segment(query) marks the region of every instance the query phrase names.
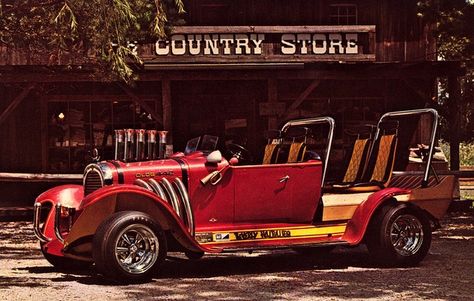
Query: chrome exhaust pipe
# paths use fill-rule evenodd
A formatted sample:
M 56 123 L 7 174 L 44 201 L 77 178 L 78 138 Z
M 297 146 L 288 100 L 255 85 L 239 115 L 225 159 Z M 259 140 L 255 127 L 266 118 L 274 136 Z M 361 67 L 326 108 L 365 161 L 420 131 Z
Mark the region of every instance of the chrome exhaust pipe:
M 135 130 L 133 129 L 125 129 L 124 132 L 125 132 L 124 151 L 124 161 L 127 162 L 133 161 L 134 157 L 135 139 Z
M 135 160 L 137 161 L 141 161 L 145 159 L 145 129 L 137 129 L 136 131 L 135 129 L 136 141 L 136 145 Z
M 192 209 L 188 193 L 184 184 L 180 178 L 175 178 L 174 183 L 176 187 L 185 210 L 186 216 L 186 223 L 191 236 L 195 237 L 195 231 L 194 218 Z
M 42 204 L 40 203 L 35 203 L 34 206 L 34 214 L 33 227 L 35 236 L 42 242 L 45 243 L 51 241 L 51 238 L 46 237 L 42 232 L 40 228 L 41 210 Z
M 156 146 L 157 142 L 156 138 L 157 132 L 156 130 L 148 130 L 146 131 L 147 141 L 147 159 L 150 160 L 155 160 L 156 158 Z
M 167 135 L 168 131 L 158 131 L 159 136 L 158 153 L 158 157 L 159 159 L 163 159 L 167 156 L 166 155 Z
M 115 142 L 114 159 L 117 160 L 124 158 L 124 130 L 122 129 L 121 129 L 113 131 L 115 132 Z
M 171 204 L 175 212 L 178 216 L 178 217 L 182 218 L 183 216 L 179 202 L 178 197 L 170 182 L 165 178 L 160 179 L 160 184 L 162 184 L 166 192 L 169 196 L 170 198 Z
M 149 184 L 152 188 L 155 194 L 156 194 L 161 198 L 170 204 L 171 204 L 170 201 L 166 195 L 163 188 L 162 189 L 162 185 L 152 178 L 151 177 L 148 181 Z

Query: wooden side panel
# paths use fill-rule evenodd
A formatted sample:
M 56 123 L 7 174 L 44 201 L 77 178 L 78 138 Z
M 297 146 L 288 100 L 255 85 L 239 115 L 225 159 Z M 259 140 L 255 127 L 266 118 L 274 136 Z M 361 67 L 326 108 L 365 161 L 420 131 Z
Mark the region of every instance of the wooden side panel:
M 32 90 L 29 95 L 8 116 L 0 128 L 0 154 L 1 152 L 0 161 L 1 170 L 5 172 L 37 172 L 41 171 L 41 157 L 40 112 L 40 102 Z M 9 87 L 3 86 L 0 91 L 0 108 L 5 109 L 8 105 L 22 90 Z

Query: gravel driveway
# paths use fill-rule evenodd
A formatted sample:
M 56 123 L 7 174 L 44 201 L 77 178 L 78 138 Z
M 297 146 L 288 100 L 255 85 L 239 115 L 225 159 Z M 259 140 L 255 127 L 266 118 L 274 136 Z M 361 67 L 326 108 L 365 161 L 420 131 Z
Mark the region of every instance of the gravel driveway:
M 429 254 L 419 267 L 399 269 L 380 269 L 371 265 L 364 246 L 348 249 L 338 248 L 325 257 L 299 255 L 291 251 L 245 253 L 228 255 L 208 255 L 197 261 L 189 261 L 179 254 L 171 253 L 162 271 L 152 282 L 136 285 L 116 285 L 106 282 L 95 274 L 93 270 L 72 272 L 68 274 L 55 271 L 41 255 L 29 222 L 0 222 L 0 300 L 62 300 L 147 299 L 180 300 L 184 299 L 201 300 L 331 300 L 344 299 L 411 300 L 415 299 L 448 300 L 474 300 L 474 211 L 461 213 L 453 213 L 442 221 L 443 228 L 435 233 Z

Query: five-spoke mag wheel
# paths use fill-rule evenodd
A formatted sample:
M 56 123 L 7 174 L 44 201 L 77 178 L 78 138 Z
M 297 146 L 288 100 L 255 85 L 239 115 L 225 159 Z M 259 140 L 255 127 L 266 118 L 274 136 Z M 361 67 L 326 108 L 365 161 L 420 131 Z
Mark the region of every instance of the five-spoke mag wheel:
M 147 226 L 140 224 L 132 224 L 125 228 L 118 236 L 115 248 L 115 255 L 118 262 L 123 269 L 133 274 L 140 274 L 149 269 L 154 265 L 158 257 L 159 243 L 158 239 L 154 232 Z
M 93 238 L 93 257 L 98 272 L 102 274 L 107 278 L 122 282 L 128 282 L 141 281 L 149 279 L 165 259 L 167 251 L 167 245 L 165 236 L 160 226 L 148 215 L 142 212 L 132 211 L 125 211 L 123 212 L 118 212 L 110 216 L 100 224 Z
M 393 222 L 391 226 L 390 233 L 391 242 L 396 252 L 402 256 L 410 256 L 416 254 L 420 249 L 423 244 L 423 226 L 418 218 L 410 214 L 405 214 L 397 217 Z
M 367 246 L 374 260 L 378 263 L 385 266 L 412 266 L 416 265 L 427 255 L 431 242 L 431 228 L 430 223 L 425 214 L 421 209 L 405 204 L 392 205 L 383 206 L 375 214 L 367 230 L 366 239 Z

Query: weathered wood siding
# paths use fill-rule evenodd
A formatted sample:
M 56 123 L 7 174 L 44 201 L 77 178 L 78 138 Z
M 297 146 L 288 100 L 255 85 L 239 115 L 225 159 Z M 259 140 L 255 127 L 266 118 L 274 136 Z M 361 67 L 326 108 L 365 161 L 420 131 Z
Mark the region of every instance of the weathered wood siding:
M 3 172 L 41 172 L 41 131 L 40 102 L 37 93 L 31 92 L 22 102 L 0 126 L 0 170 Z M 21 89 L 0 85 L 0 113 L 6 108 L 14 97 L 21 93 Z
M 376 25 L 376 39 L 377 43 L 376 50 L 376 60 L 382 62 L 435 60 L 436 53 L 435 41 L 432 36 L 430 25 L 423 22 L 416 14 L 416 1 L 406 0 L 362 0 L 358 1 L 352 0 L 341 1 L 319 0 L 242 0 L 238 1 L 224 0 L 187 0 L 187 8 L 188 14 L 186 18 L 188 25 L 195 26 L 218 25 L 236 26 L 247 25 L 269 26 L 302 25 L 337 25 L 330 22 L 330 5 L 337 4 L 355 4 L 357 8 L 357 24 L 348 25 Z
M 336 25 L 330 17 L 330 5 L 344 4 L 357 5 L 357 18 L 354 24 L 343 24 L 346 25 L 376 25 L 376 60 L 380 62 L 405 62 L 429 60 L 436 60 L 436 54 L 435 41 L 431 34 L 433 25 L 425 24 L 416 14 L 416 1 L 408 0 L 308 0 L 241 0 L 237 1 L 229 0 L 185 0 L 187 14 L 184 17 L 188 26 L 243 26 L 247 25 L 260 26 L 330 25 Z M 0 65 L 14 65 L 85 64 L 81 56 L 61 54 L 58 60 L 58 55 L 44 55 L 0 46 Z

